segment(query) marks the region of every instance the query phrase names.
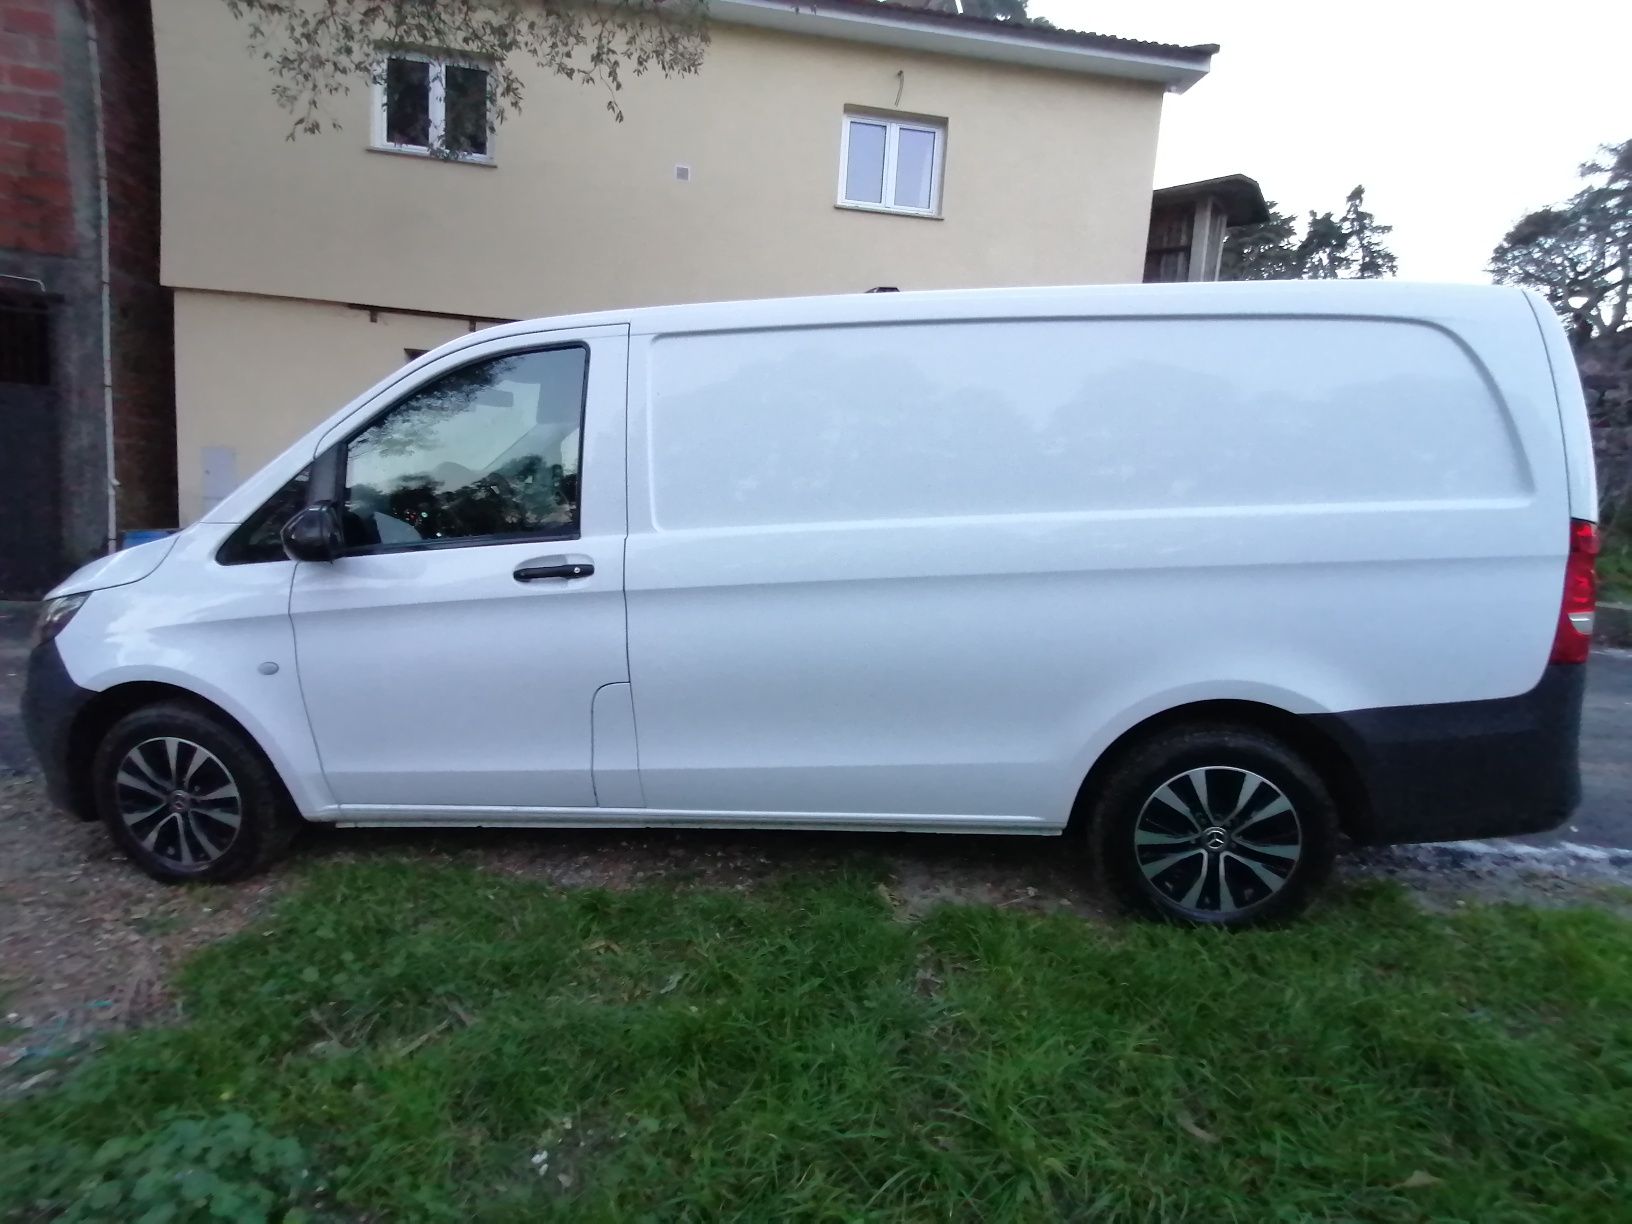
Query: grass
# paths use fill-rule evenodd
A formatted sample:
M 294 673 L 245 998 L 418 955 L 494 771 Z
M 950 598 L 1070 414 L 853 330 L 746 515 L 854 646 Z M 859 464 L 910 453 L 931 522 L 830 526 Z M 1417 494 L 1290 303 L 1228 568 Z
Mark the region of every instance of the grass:
M 1601 599 L 1614 602 L 1632 602 L 1632 527 L 1611 526 L 1602 537 L 1598 566 Z
M 93 1193 L 104 1206 L 170 1159 L 178 1185 L 204 1159 L 229 1172 L 189 1189 L 198 1203 L 309 1162 L 326 1188 L 302 1193 L 316 1216 L 402 1220 L 1295 1220 L 1312 1219 L 1623 1220 L 1632 1188 L 1632 924 L 1601 911 L 1480 907 L 1430 916 L 1386 886 L 1346 891 L 1294 929 L 1235 937 L 983 908 L 940 908 L 915 923 L 900 922 L 867 870 L 792 879 L 751 894 L 659 889 L 569 893 L 458 868 L 379 863 L 320 867 L 269 923 L 201 953 L 183 974 L 188 1022 L 119 1038 L 41 1094 L 0 1113 L 0 1217 L 31 1218 Z

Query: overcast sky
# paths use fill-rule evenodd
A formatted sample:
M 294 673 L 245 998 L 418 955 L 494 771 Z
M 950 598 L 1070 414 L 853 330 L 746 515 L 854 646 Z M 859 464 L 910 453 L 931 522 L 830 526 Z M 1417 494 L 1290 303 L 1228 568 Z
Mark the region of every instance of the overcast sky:
M 1030 11 L 1069 28 L 1176 43 L 1220 43 L 1210 75 L 1184 95 L 1170 95 L 1165 102 L 1156 180 L 1159 186 L 1239 172 L 1258 179 L 1267 197 L 1301 218 L 1308 209 L 1340 211 L 1349 188 L 1364 182 L 1368 208 L 1396 229 L 1390 239 L 1404 278 L 1481 281 L 1490 250 L 1522 213 L 1566 197 L 1576 189 L 1574 170 L 1600 144 L 1632 138 L 1632 0 L 1554 0 L 1546 4 L 1508 0 L 1368 0 L 1361 4 L 1290 3 L 1285 0 L 1031 0 Z

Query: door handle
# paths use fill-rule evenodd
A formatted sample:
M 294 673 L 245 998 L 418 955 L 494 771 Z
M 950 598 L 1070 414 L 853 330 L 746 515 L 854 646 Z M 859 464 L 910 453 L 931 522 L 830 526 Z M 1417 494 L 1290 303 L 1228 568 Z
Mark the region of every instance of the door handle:
M 578 556 L 552 555 L 532 559 L 524 562 L 514 570 L 513 575 L 518 582 L 529 582 L 548 579 L 573 579 L 587 577 L 594 573 L 594 564 L 588 557 Z

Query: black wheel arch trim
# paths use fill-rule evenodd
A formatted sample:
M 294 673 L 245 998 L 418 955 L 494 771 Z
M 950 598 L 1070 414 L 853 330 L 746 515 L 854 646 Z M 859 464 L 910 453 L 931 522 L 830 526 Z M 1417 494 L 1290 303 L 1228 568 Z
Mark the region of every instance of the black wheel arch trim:
M 1161 712 L 1128 730 L 1101 754 L 1082 785 L 1072 816 L 1074 823 L 1086 816 L 1098 785 L 1121 757 L 1154 734 L 1185 723 L 1234 723 L 1274 733 L 1306 756 L 1321 775 L 1339 805 L 1342 832 L 1358 844 L 1396 844 L 1525 835 L 1556 828 L 1571 815 L 1580 798 L 1578 745 L 1586 666 L 1549 663 L 1535 687 L 1514 696 L 1473 701 L 1380 707 L 1332 714 L 1298 715 L 1257 702 L 1224 700 L 1195 703 Z
M 156 681 L 132 681 L 97 691 L 75 684 L 53 641 L 38 646 L 30 655 L 22 702 L 23 723 L 53 802 L 82 821 L 99 820 L 90 767 L 100 740 L 120 718 L 141 707 L 165 701 L 182 702 L 201 709 L 235 729 L 265 759 L 265 750 L 238 720 L 214 702 L 184 687 Z M 267 758 L 272 775 L 288 791 L 275 765 Z
M 1534 688 L 1507 698 L 1380 708 L 1310 716 L 1307 720 L 1343 750 L 1368 794 L 1365 809 L 1345 832 L 1361 844 L 1392 844 L 1514 836 L 1551 830 L 1566 821 L 1580 801 L 1579 735 L 1587 665 L 1549 663 Z

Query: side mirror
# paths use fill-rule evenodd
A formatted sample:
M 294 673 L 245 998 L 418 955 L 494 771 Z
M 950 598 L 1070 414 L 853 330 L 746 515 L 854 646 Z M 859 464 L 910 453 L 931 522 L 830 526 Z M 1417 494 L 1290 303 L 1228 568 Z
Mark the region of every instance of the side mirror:
M 286 555 L 295 561 L 332 562 L 344 552 L 344 538 L 339 510 L 333 501 L 323 501 L 304 507 L 288 520 L 281 532 L 281 539 Z

